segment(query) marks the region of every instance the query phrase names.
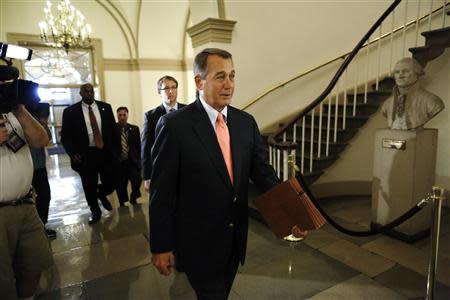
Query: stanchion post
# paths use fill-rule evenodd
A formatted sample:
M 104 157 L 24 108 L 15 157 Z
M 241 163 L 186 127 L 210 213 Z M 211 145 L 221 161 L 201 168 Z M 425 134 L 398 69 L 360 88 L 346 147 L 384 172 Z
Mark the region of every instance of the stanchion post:
M 442 201 L 444 197 L 444 189 L 433 185 L 432 191 L 433 209 L 432 231 L 431 242 L 431 250 L 428 270 L 427 283 L 427 300 L 433 300 L 434 298 L 435 278 L 437 266 L 438 249 L 439 241 L 440 224 L 441 214 L 441 209 Z

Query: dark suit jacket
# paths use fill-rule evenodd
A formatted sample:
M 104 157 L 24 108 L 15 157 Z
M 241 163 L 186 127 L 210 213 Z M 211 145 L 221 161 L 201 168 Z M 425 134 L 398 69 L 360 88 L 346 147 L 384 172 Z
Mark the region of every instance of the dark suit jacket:
M 64 109 L 61 136 L 61 141 L 67 153 L 71 158 L 71 166 L 76 171 L 80 171 L 83 166 L 82 164 L 74 164 L 72 158 L 74 154 L 79 154 L 83 157 L 87 152 L 89 145 L 89 139 L 85 121 L 81 105 L 82 101 L 80 101 Z M 115 119 L 110 105 L 100 101 L 96 101 L 100 113 L 101 119 L 102 136 L 104 144 L 104 150 L 111 155 L 113 159 L 118 159 L 120 151 L 120 139 L 118 138 Z
M 139 127 L 135 125 L 129 124 L 127 122 L 125 132 L 126 130 L 128 147 L 129 152 L 128 153 L 129 159 L 136 168 L 141 169 L 141 144 Z M 119 137 L 120 140 L 121 138 L 121 127 L 118 122 L 117 125 L 117 133 Z
M 214 129 L 200 101 L 198 100 L 182 110 L 163 116 L 158 124 L 156 131 L 157 138 L 152 152 L 153 166 L 150 211 L 150 244 L 152 253 L 161 253 L 175 250 L 178 260 L 186 271 L 195 274 L 207 275 L 223 269 L 227 263 L 234 245 L 242 264 L 245 258 L 248 224 L 248 185 L 251 178 L 264 192 L 280 182 L 273 169 L 267 162 L 266 151 L 256 123 L 252 116 L 231 106 L 228 107 L 227 123 L 230 134 L 233 164 L 234 184 L 231 183 Z
M 161 105 L 145 113 L 144 120 L 144 125 L 142 135 L 142 148 L 141 152 L 143 171 L 143 179 L 146 180 L 151 179 L 152 167 L 151 150 L 153 146 L 155 139 L 155 131 L 156 125 L 160 117 L 166 114 L 166 111 L 162 103 Z M 178 103 L 178 110 L 186 106 L 185 104 Z

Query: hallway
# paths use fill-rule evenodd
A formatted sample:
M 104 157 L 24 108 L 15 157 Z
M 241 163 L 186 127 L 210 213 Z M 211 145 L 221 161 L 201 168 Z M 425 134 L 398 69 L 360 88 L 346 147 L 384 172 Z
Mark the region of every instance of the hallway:
M 303 242 L 292 244 L 274 239 L 273 234 L 263 225 L 250 218 L 249 237 L 245 267 L 240 267 L 229 299 L 404 299 L 425 296 L 427 267 L 429 251 L 429 238 L 410 245 L 382 235 L 365 238 L 356 238 L 342 234 L 327 224 L 319 230 L 310 233 Z M 92 226 L 88 225 L 89 210 L 85 201 L 79 177 L 70 168 L 70 163 L 66 155 L 51 155 L 47 162 L 52 195 L 48 227 L 58 231 L 57 239 L 51 241 L 55 264 L 42 281 L 47 282 L 48 290 L 36 299 L 196 299 L 184 274 L 176 272 L 168 277 L 161 276 L 151 264 L 148 243 L 148 200 L 146 196 L 138 200 L 140 204 L 135 206 L 118 207 L 117 198 L 112 201 L 114 209 L 110 212 L 103 210 L 102 220 Z M 367 229 L 370 222 L 370 199 L 366 197 L 352 197 L 344 199 L 323 200 L 325 210 L 343 226 L 355 229 Z M 450 208 L 444 208 L 441 229 L 440 251 L 435 299 L 450 299 Z

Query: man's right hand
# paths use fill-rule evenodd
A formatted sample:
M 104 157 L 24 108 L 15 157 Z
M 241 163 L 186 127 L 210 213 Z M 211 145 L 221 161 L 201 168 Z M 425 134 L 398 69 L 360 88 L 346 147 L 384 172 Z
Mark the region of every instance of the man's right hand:
M 173 252 L 166 252 L 164 253 L 153 253 L 152 256 L 151 261 L 152 259 L 152 264 L 157 268 L 160 273 L 160 274 L 168 276 L 169 275 L 173 272 L 174 261 L 174 257 Z
M 7 141 L 8 141 L 9 137 L 8 131 L 5 126 L 6 120 L 5 120 L 2 118 L 0 118 L 0 145 L 1 145 Z
M 150 180 L 145 180 L 144 183 L 144 188 L 147 193 L 151 192 L 150 191 Z

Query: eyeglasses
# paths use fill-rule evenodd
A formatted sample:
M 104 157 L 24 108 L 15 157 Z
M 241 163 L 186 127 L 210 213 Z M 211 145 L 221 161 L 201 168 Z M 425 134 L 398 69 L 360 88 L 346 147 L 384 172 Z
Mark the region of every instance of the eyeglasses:
M 166 87 L 158 90 L 162 91 L 166 91 L 164 92 L 172 91 L 176 91 L 177 89 L 177 87 Z

